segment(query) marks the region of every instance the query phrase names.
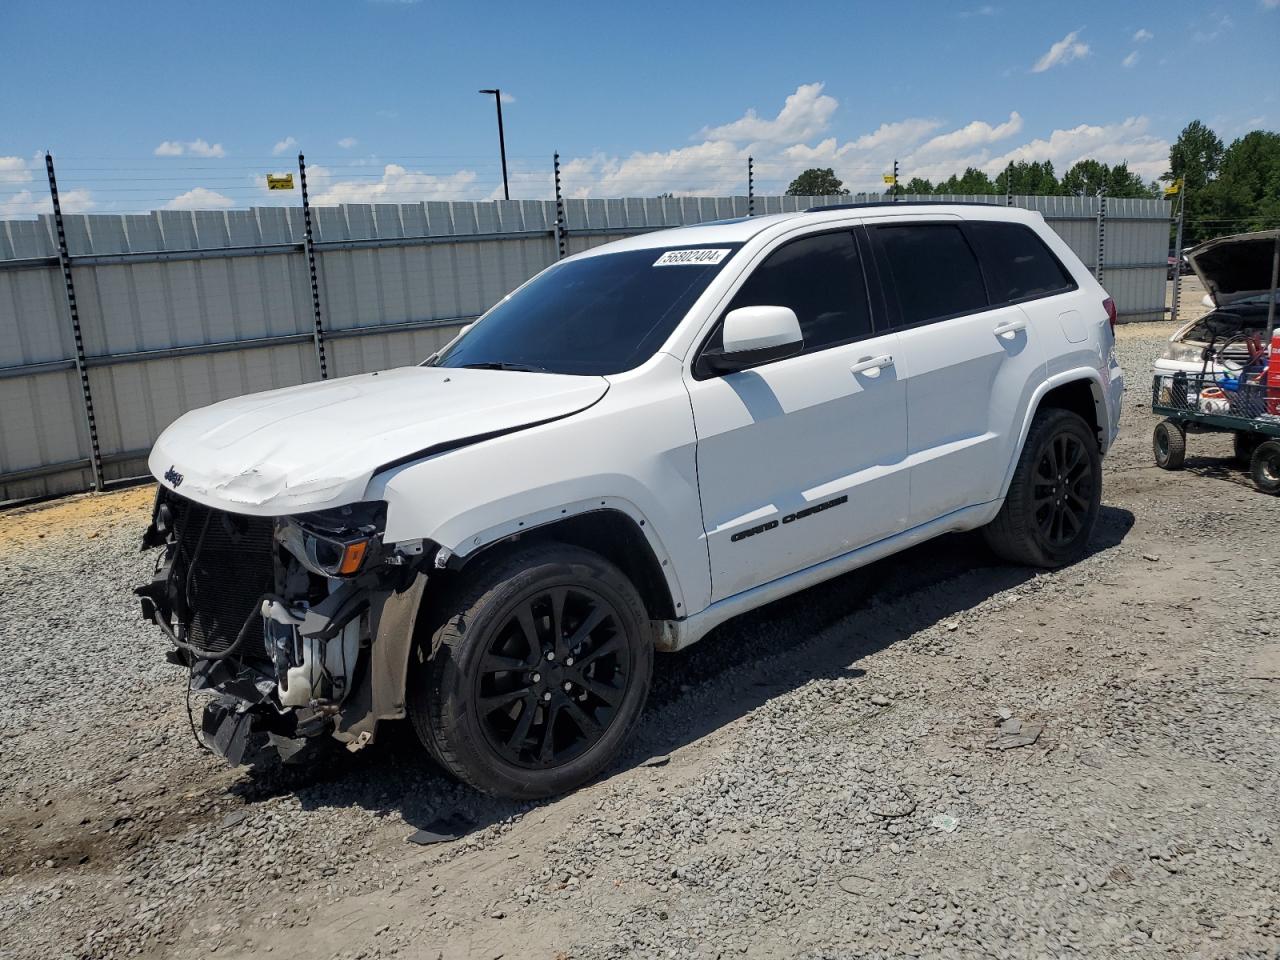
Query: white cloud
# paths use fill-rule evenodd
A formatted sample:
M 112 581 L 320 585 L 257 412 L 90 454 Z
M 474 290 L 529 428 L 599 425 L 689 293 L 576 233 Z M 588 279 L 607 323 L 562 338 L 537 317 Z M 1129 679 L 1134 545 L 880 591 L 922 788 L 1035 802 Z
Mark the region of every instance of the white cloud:
M 24 158 L 17 156 L 0 156 L 0 184 L 9 184 L 29 182 L 33 179 L 33 175 Z
M 934 137 L 916 149 L 915 156 L 919 157 L 937 154 L 953 154 L 1003 140 L 1021 131 L 1023 123 L 1021 115 L 1016 111 L 1012 111 L 1007 121 L 994 126 L 984 121 L 976 120 L 954 131 Z
M 318 205 L 333 205 L 343 203 L 376 203 L 413 202 L 432 200 L 478 199 L 475 188 L 477 177 L 474 171 L 462 170 L 442 176 L 411 170 L 396 164 L 386 164 L 380 179 L 373 181 L 335 180 L 328 169 L 322 166 L 308 167 L 308 182 L 312 197 L 312 203 Z
M 1156 179 L 1168 166 L 1169 141 L 1149 134 L 1150 121 L 1145 117 L 1131 117 L 1118 124 L 1092 125 L 1082 124 L 1068 130 L 1056 129 L 1046 138 L 1037 138 L 1004 154 L 990 159 L 984 167 L 989 172 L 998 172 L 1010 162 L 1052 160 L 1059 175 L 1078 160 L 1090 158 L 1113 165 L 1126 160 L 1130 169 L 1148 179 Z
M 500 96 L 501 102 L 505 104 L 513 104 L 517 102 L 516 97 L 512 94 L 506 91 L 501 91 Z
M 1045 72 L 1053 67 L 1065 64 L 1089 55 L 1090 49 L 1088 45 L 1079 41 L 1079 31 L 1071 31 L 1063 39 L 1052 44 L 1048 51 L 1038 59 L 1030 71 L 1036 73 Z
M 1260 4 L 1262 8 L 1267 10 L 1280 9 L 1280 0 L 1260 0 Z
M 175 157 L 187 154 L 198 157 L 209 158 L 222 158 L 226 156 L 226 152 L 220 143 L 211 144 L 202 138 L 198 138 L 192 141 L 185 141 L 167 140 L 160 143 L 153 151 L 155 156 L 164 157 Z
M 273 147 L 271 152 L 273 156 L 278 156 L 298 147 L 298 141 L 292 136 L 286 136 L 285 138 L 277 142 Z
M 748 109 L 742 118 L 725 125 L 704 129 L 700 134 L 708 140 L 738 142 L 784 142 L 808 139 L 825 130 L 839 103 L 834 98 L 822 93 L 823 83 L 803 84 L 786 99 L 782 108 L 773 120 L 760 118 L 754 109 Z
M 1138 51 L 1134 50 L 1122 59 L 1122 65 L 1126 68 L 1131 68 L 1136 65 L 1140 56 Z
M 1154 34 L 1145 28 L 1141 28 L 1133 34 L 1132 41 L 1136 43 L 1148 42 L 1154 38 Z
M 1234 22 L 1229 15 L 1222 13 L 1214 13 L 1212 22 L 1208 28 L 1195 30 L 1193 34 L 1193 40 L 1200 42 L 1211 42 L 1234 27 Z
M 204 187 L 196 187 L 166 202 L 163 209 L 172 210 L 205 210 L 228 209 L 235 206 L 235 201 L 224 195 Z
M 994 16 L 999 11 L 994 6 L 988 5 L 983 5 L 973 9 L 961 11 L 958 15 L 961 18 L 984 17 Z
M 358 140 L 354 137 L 347 136 L 337 141 L 337 145 L 344 149 L 350 149 L 358 145 Z
M 23 189 L 3 200 L 0 200 L 0 218 L 27 217 L 52 213 L 52 204 L 49 195 L 43 192 L 37 193 L 29 189 Z M 62 210 L 66 214 L 90 212 L 97 205 L 89 189 L 74 189 L 72 190 L 60 190 L 59 197 Z

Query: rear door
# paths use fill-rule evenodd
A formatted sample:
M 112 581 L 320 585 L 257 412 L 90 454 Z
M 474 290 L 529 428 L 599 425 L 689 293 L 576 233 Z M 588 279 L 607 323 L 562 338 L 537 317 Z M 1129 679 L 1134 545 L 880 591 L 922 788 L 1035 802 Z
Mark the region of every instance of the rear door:
M 1045 373 L 1045 337 L 1019 305 L 1000 294 L 994 304 L 975 248 L 977 240 L 959 219 L 900 222 L 868 226 L 886 295 L 892 328 L 899 333 L 907 391 L 910 494 L 908 526 L 916 526 L 964 507 L 997 498 L 1020 432 L 1022 414 Z
M 847 552 L 903 529 L 909 499 L 904 466 L 906 435 L 906 393 L 897 365 L 898 335 L 874 330 L 861 249 L 851 228 L 794 238 L 762 256 L 720 315 L 741 306 L 784 305 L 796 311 L 805 341 L 803 354 L 726 375 L 712 375 L 695 361 L 686 376 L 698 434 L 698 477 L 715 601 Z M 720 346 L 719 323 L 701 349 Z

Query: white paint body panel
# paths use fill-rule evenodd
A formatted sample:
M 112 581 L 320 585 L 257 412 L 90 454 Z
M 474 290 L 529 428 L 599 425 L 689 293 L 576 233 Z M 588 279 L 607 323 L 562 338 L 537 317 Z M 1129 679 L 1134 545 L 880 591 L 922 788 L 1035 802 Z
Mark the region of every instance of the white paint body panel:
M 766 217 L 643 234 L 576 255 L 585 258 L 624 250 L 741 244 L 655 355 L 635 370 L 603 378 L 503 371 L 409 368 L 244 397 L 187 414 L 161 435 L 149 462 L 158 479 L 171 467 L 184 477 L 179 493 L 233 512 L 278 515 L 379 498 L 388 502 L 386 541 L 428 540 L 464 557 L 499 539 L 596 509 L 621 511 L 638 524 L 666 576 L 678 620 L 665 631 L 667 646 L 684 646 L 724 619 L 940 533 L 986 524 L 998 511 L 1039 399 L 1052 387 L 1079 379 L 1090 382 L 1108 447 L 1117 430 L 1123 381 L 1102 304 L 1105 293 L 1061 239 L 1034 213 L 1001 207 L 885 206 Z M 839 226 L 941 218 L 1009 220 L 1031 226 L 1066 265 L 1079 285 L 1077 291 L 866 339 L 701 382 L 691 375 L 698 346 L 755 264 L 784 241 Z M 788 514 L 841 497 L 848 501 L 795 523 L 781 523 Z M 732 541 L 733 534 L 776 518 L 778 525 L 763 536 Z
M 148 466 L 161 483 L 177 489 L 165 476 L 171 468 L 182 476 L 181 494 L 211 506 L 247 514 L 273 516 L 337 506 L 363 499 L 371 476 L 380 466 L 428 448 L 568 415 L 592 405 L 606 393 L 609 383 L 601 377 L 558 376 L 500 371 L 406 367 L 238 397 L 192 411 L 171 424 L 156 441 Z

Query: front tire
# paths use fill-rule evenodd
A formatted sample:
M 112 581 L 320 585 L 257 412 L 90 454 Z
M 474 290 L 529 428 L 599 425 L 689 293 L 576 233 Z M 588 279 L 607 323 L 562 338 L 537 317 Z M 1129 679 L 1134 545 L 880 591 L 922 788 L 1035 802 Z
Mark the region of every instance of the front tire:
M 1005 501 L 995 519 L 982 530 L 988 544 L 997 555 L 1008 562 L 1054 569 L 1079 560 L 1085 554 L 1100 508 L 1102 480 L 1100 452 L 1095 434 L 1079 415 L 1063 409 L 1051 408 L 1037 412 L 1016 466 Z
M 1184 466 L 1186 450 L 1186 436 L 1184 427 L 1179 423 L 1170 419 L 1165 419 L 1156 425 L 1153 432 L 1152 446 L 1155 463 L 1162 470 L 1180 470 Z
M 416 732 L 431 754 L 457 778 L 487 793 L 518 799 L 542 798 L 566 792 L 593 778 L 615 755 L 641 713 L 652 675 L 653 643 L 643 602 L 629 579 L 603 557 L 576 547 L 546 542 L 523 548 L 479 567 L 456 586 L 445 604 L 444 620 L 415 661 L 408 693 L 409 714 Z
M 1261 443 L 1254 449 L 1250 469 L 1252 480 L 1259 491 L 1272 495 L 1280 495 L 1280 440 L 1271 439 Z

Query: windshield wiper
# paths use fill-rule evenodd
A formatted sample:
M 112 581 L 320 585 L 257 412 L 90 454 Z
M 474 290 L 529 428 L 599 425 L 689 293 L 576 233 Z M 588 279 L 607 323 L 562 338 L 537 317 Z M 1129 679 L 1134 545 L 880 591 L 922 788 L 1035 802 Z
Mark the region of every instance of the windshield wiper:
M 546 368 L 534 365 L 497 361 L 462 364 L 462 369 L 478 369 L 501 370 L 524 372 L 547 372 Z

